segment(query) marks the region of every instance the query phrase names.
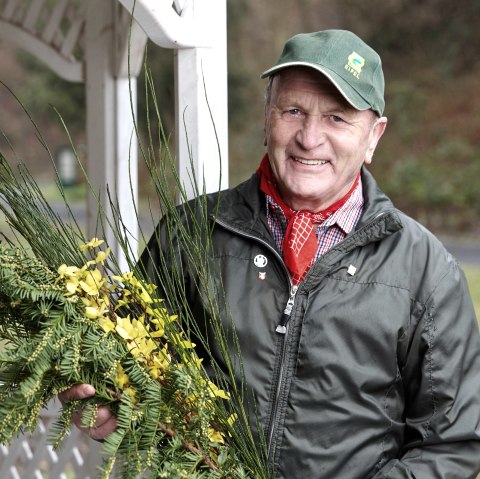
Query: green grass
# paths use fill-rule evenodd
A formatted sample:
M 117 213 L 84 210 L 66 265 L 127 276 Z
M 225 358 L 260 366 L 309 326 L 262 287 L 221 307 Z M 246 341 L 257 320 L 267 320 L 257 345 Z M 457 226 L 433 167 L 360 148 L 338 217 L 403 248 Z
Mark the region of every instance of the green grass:
M 64 187 L 65 194 L 66 198 L 69 203 L 77 201 L 81 202 L 86 200 L 87 189 L 87 185 L 84 183 L 80 183 L 78 184 Z M 43 183 L 40 180 L 38 183 L 45 197 L 49 201 L 63 201 L 59 192 L 58 186 L 54 182 L 50 181 Z
M 480 266 L 463 266 L 467 279 L 470 291 L 474 305 L 477 317 L 480 324 Z

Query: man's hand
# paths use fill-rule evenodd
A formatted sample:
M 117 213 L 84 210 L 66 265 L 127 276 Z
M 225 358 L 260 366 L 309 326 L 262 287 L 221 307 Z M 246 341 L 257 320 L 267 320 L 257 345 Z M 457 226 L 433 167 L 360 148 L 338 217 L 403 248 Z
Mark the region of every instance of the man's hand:
M 95 427 L 90 428 L 83 425 L 82 420 L 83 410 L 79 410 L 72 415 L 73 422 L 77 428 L 88 434 L 93 439 L 98 440 L 102 440 L 117 429 L 117 422 L 116 417 L 110 409 L 104 405 L 98 408 L 96 418 Z M 76 384 L 58 395 L 59 398 L 62 403 L 66 403 L 70 401 L 86 399 L 95 395 L 95 391 L 94 387 L 88 384 Z

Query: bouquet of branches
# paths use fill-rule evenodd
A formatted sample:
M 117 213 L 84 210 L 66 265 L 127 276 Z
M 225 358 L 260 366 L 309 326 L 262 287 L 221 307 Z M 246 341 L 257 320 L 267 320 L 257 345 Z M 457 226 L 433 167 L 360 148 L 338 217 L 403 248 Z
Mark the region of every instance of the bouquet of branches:
M 144 478 L 270 478 L 263 449 L 253 439 L 245 408 L 246 388 L 234 380 L 232 358 L 223 357 L 222 370 L 214 365 L 207 375 L 190 335 L 195 323 L 181 284 L 181 264 L 162 261 L 156 266 L 166 285 L 162 292 L 137 268 L 122 230 L 121 218 L 111 225 L 132 267 L 130 271 L 119 271 L 117 260 L 100 238 L 86 239 L 71 213 L 69 221 L 63 220 L 52 210 L 34 179 L 23 166 L 14 172 L 0 153 L 0 206 L 15 237 L 15 242 L 5 236 L 0 246 L 0 443 L 9 443 L 16 435 L 36 429 L 42 408 L 59 393 L 78 383 L 92 384 L 96 390 L 95 397 L 65 404 L 52 431 L 52 444 L 58 448 L 68 433 L 74 412 L 82 408 L 84 425 L 94 425 L 98 407 L 107 405 L 116 413 L 118 428 L 102 442 L 106 457 L 98 478 L 109 478 L 113 469 L 123 479 Z M 208 284 L 209 269 L 210 225 L 200 199 L 194 212 L 187 206 L 177 207 L 169 187 L 172 176 L 152 160 L 154 148 L 150 146 L 144 156 L 162 211 L 172 232 L 168 248 L 175 254 L 179 248 L 196 270 L 200 283 Z M 215 316 L 219 311 L 217 291 L 211 293 L 212 326 L 218 345 L 226 344 L 226 336 Z M 178 176 L 173 176 L 181 193 Z M 186 215 L 191 217 L 191 222 L 182 221 Z M 167 149 L 168 164 L 173 165 Z M 195 341 L 203 339 L 196 334 Z

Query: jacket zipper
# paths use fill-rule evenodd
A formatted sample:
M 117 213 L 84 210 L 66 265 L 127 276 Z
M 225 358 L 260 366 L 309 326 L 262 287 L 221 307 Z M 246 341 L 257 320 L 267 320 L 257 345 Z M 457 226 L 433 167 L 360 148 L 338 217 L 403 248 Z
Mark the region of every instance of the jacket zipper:
M 286 345 L 289 328 L 289 321 L 291 317 L 291 313 L 293 308 L 298 287 L 297 285 L 292 285 L 290 291 L 290 295 L 283 314 L 280 323 L 276 328 L 276 332 L 284 336 L 282 347 L 280 363 L 280 368 L 277 380 L 276 392 L 269 420 L 268 427 L 269 434 L 267 444 L 267 452 L 268 458 L 272 460 L 272 447 L 275 429 L 275 419 L 277 415 L 280 393 L 282 386 L 285 367 Z
M 279 324 L 278 324 L 276 328 L 276 332 L 282 334 L 286 334 L 287 330 L 287 324 L 290 319 L 295 299 L 295 296 L 298 289 L 297 285 L 291 287 L 289 299 L 288 300 Z
M 226 229 L 236 233 L 244 237 L 252 239 L 262 244 L 266 247 L 279 259 L 284 269 L 289 280 L 290 292 L 289 297 L 280 321 L 276 328 L 276 332 L 284 337 L 282 345 L 280 364 L 280 369 L 276 383 L 276 392 L 266 431 L 268 431 L 267 452 L 268 458 L 272 461 L 272 446 L 274 437 L 274 433 L 276 428 L 275 421 L 279 404 L 280 390 L 281 392 L 285 366 L 286 344 L 289 328 L 289 322 L 295 301 L 295 298 L 298 290 L 298 286 L 292 284 L 290 274 L 278 252 L 268 243 L 254 235 L 246 233 L 220 221 L 215 217 L 215 222 Z M 362 229 L 369 227 L 381 217 L 385 215 L 385 212 L 382 212 L 377 215 L 366 225 Z
M 269 459 L 271 459 L 273 438 L 275 430 L 275 419 L 277 415 L 278 404 L 281 390 L 284 373 L 284 369 L 286 350 L 286 339 L 288 335 L 289 326 L 289 322 L 295 301 L 295 298 L 298 290 L 298 286 L 292 284 L 290 274 L 287 269 L 280 254 L 270 245 L 266 242 L 254 235 L 251 235 L 222 222 L 215 218 L 216 223 L 228 230 L 236 233 L 244 237 L 252 239 L 260 243 L 269 249 L 280 261 L 289 281 L 289 296 L 280 321 L 276 328 L 276 332 L 283 337 L 282 348 L 280 362 L 280 368 L 276 382 L 276 392 L 266 431 L 268 431 L 267 452 Z

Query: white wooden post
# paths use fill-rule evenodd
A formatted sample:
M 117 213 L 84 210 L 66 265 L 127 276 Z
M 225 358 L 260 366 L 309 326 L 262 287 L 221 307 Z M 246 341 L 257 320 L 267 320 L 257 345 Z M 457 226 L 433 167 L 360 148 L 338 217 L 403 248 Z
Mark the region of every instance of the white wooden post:
M 174 49 L 176 58 L 175 66 L 176 90 L 176 127 L 175 131 L 180 178 L 190 198 L 194 194 L 191 182 L 191 161 L 201 191 L 204 185 L 207 192 L 217 191 L 219 187 L 224 188 L 228 185 L 228 132 L 226 22 L 226 0 L 177 0 L 170 2 L 155 0 L 118 0 L 131 12 L 152 41 L 161 47 Z
M 114 60 L 114 8 L 111 0 L 106 0 L 99 2 L 92 0 L 86 0 L 86 44 L 85 53 L 86 75 L 86 87 L 87 161 L 87 170 L 93 190 L 93 194 L 88 196 L 87 215 L 87 228 L 89 236 L 104 236 L 108 244 L 113 245 L 114 239 L 111 231 L 102 232 L 98 223 L 98 213 L 99 205 L 110 217 L 110 209 L 107 194 L 107 185 L 114 190 L 115 180 L 115 168 L 116 134 L 115 136 L 117 94 L 113 68 Z M 112 251 L 116 255 L 118 251 Z
M 118 9 L 122 7 L 112 0 L 87 0 L 86 23 L 86 49 L 85 53 L 86 73 L 88 165 L 88 173 L 94 191 L 88 198 L 87 229 L 90 236 L 104 236 L 123 271 L 129 268 L 112 231 L 106 224 L 106 229 L 103 233 L 98 222 L 98 208 L 102 209 L 107 219 L 113 222 L 114 218 L 110 205 L 110 200 L 117 203 L 126 234 L 135 255 L 138 236 L 138 223 L 134 207 L 138 202 L 137 167 L 137 142 L 134 127 L 134 116 L 136 112 L 136 79 L 137 71 L 132 72 L 133 77 L 129 78 L 124 53 L 128 45 L 123 40 L 128 37 L 128 25 L 118 25 L 119 20 Z M 118 55 L 119 42 L 124 56 Z M 115 26 L 124 26 L 123 31 Z
M 206 192 L 213 192 L 228 187 L 228 129 L 227 82 L 226 19 L 226 2 L 222 0 L 213 0 L 209 2 L 197 2 L 195 10 L 189 13 L 196 16 L 194 21 L 203 27 L 203 34 L 201 40 L 209 45 L 175 50 L 176 110 L 176 136 L 177 154 L 180 176 L 189 197 L 194 195 L 190 177 L 191 164 L 200 187 L 204 186 Z

